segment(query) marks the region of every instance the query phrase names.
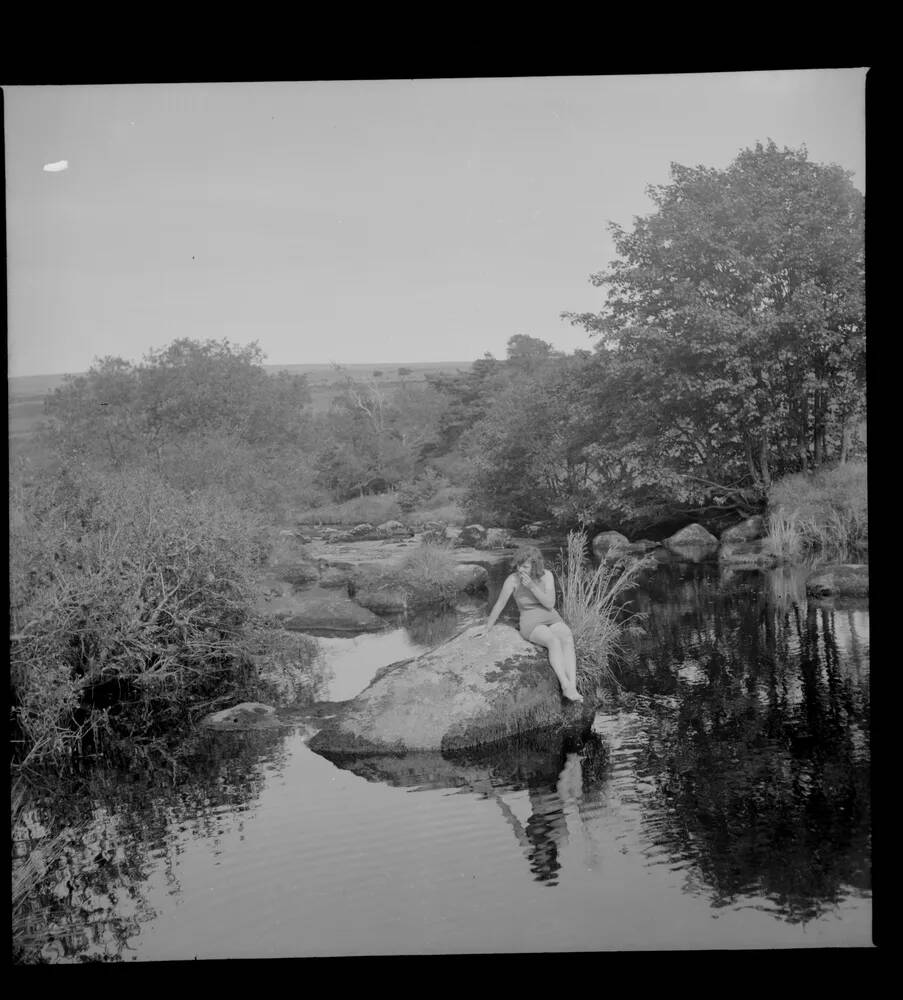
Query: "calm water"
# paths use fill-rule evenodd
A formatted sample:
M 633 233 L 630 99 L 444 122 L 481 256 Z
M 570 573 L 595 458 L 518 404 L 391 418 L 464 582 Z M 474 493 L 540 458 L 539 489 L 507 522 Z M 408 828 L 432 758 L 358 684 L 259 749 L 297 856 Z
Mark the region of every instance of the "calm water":
M 870 944 L 869 689 L 869 618 L 866 604 L 807 604 L 798 573 L 720 573 L 716 566 L 682 564 L 658 568 L 632 598 L 637 618 L 621 673 L 626 693 L 618 711 L 598 712 L 590 738 L 445 759 L 437 754 L 360 758 L 337 766 L 306 748 L 313 724 L 303 720 L 281 731 L 198 735 L 165 767 L 117 773 L 100 768 L 65 782 L 49 776 L 39 781 L 29 827 L 32 837 L 77 821 L 88 825 L 70 846 L 46 921 L 51 932 L 42 954 L 51 961 L 640 949 L 853 946 Z M 377 636 L 319 640 L 333 672 L 325 695 L 337 701 L 355 696 L 379 666 L 423 651 L 474 619 L 484 604 L 456 614 L 422 619 Z

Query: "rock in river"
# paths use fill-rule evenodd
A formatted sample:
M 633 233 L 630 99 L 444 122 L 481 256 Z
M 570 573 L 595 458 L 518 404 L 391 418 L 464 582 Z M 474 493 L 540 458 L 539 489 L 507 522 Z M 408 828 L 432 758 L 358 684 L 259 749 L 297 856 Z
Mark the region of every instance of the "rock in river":
M 818 567 L 806 580 L 806 592 L 815 596 L 826 596 L 833 595 L 855 597 L 867 597 L 869 593 L 869 573 L 867 564 L 831 564 Z
M 589 727 L 592 717 L 592 706 L 565 703 L 545 650 L 528 643 L 510 626 L 498 625 L 483 637 L 474 637 L 472 628 L 423 655 L 382 668 L 364 692 L 345 704 L 310 741 L 310 749 L 327 754 L 401 753 L 414 750 L 459 750 L 543 730 L 573 727 L 576 721 Z
M 343 591 L 331 588 L 312 587 L 292 594 L 279 597 L 259 605 L 260 611 L 267 616 L 277 619 L 285 629 L 301 631 L 329 631 L 355 633 L 381 630 L 388 627 L 387 623 L 377 615 L 349 598 Z
M 202 727 L 220 730 L 242 730 L 272 728 L 282 725 L 276 714 L 275 709 L 271 706 L 256 702 L 243 702 L 232 707 L 208 714 L 199 723 Z

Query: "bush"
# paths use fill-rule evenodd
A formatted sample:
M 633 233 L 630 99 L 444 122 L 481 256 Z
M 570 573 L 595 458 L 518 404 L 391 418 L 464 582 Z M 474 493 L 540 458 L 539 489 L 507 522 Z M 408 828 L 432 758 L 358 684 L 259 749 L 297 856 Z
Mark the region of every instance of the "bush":
M 432 604 L 452 604 L 457 593 L 456 575 L 457 561 L 446 544 L 424 543 L 407 553 L 398 565 L 364 575 L 360 582 L 361 589 L 385 590 L 402 590 L 410 607 Z
M 442 486 L 447 485 L 446 481 L 435 470 L 428 469 L 415 479 L 406 481 L 400 485 L 397 494 L 397 501 L 403 513 L 409 513 L 417 508 L 425 505 L 436 496 Z
M 577 688 L 584 697 L 594 698 L 605 684 L 619 685 L 611 663 L 621 652 L 620 642 L 625 626 L 638 615 L 624 616 L 618 604 L 627 591 L 636 585 L 637 576 L 645 565 L 643 561 L 634 559 L 611 563 L 601 562 L 594 571 L 586 558 L 588 535 L 583 531 L 568 533 L 566 554 L 559 560 L 558 572 L 562 596 L 562 616 L 574 635 L 578 663 Z
M 768 505 L 771 515 L 788 519 L 794 515 L 803 547 L 833 560 L 845 561 L 868 552 L 867 466 L 866 462 L 849 462 L 832 468 L 826 468 L 813 473 L 791 475 L 775 483 L 769 492 Z
M 12 485 L 10 608 L 12 630 L 10 653 L 13 722 L 21 761 L 65 756 L 126 738 L 148 739 L 242 693 L 254 679 L 253 656 L 261 647 L 261 625 L 253 610 L 252 572 L 266 557 L 267 543 L 261 522 L 238 510 L 227 498 L 208 492 L 187 496 L 146 471 L 127 475 L 93 472 L 87 467 Z

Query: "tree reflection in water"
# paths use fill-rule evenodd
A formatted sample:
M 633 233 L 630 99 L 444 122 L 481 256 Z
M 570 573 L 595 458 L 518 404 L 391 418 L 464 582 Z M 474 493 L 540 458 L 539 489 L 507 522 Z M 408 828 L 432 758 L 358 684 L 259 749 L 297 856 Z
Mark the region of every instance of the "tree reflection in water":
M 175 872 L 185 837 L 215 841 L 235 819 L 231 812 L 249 808 L 266 782 L 265 768 L 277 766 L 284 753 L 285 732 L 273 730 L 255 732 L 213 733 L 202 731 L 163 763 L 162 758 L 116 767 L 74 769 L 62 774 L 48 770 L 31 770 L 24 774 L 30 803 L 14 836 L 14 855 L 24 856 L 35 843 L 62 833 L 67 847 L 52 881 L 31 900 L 23 931 L 14 949 L 18 961 L 120 961 L 143 924 L 157 916 L 142 893 L 153 866 L 161 862 L 173 891 L 179 888 Z
M 653 600 L 645 637 L 638 646 L 626 682 L 631 689 L 677 695 L 677 711 L 662 711 L 636 767 L 654 784 L 657 793 L 646 804 L 647 829 L 659 845 L 694 859 L 716 905 L 725 905 L 747 897 L 765 897 L 787 921 L 812 920 L 851 892 L 866 893 L 869 888 L 869 702 L 867 645 L 859 639 L 853 614 L 803 599 L 785 587 L 762 587 L 758 574 L 735 574 L 731 587 L 701 566 L 678 586 L 685 600 Z M 838 620 L 843 624 L 846 643 L 838 643 Z

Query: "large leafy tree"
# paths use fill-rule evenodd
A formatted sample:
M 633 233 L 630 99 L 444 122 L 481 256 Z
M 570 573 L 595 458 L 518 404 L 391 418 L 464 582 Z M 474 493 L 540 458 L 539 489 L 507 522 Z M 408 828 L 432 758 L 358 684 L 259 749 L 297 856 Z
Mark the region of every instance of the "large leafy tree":
M 657 485 L 678 499 L 696 502 L 722 493 L 736 496 L 765 491 L 774 476 L 848 458 L 865 405 L 865 371 L 863 197 L 841 167 L 810 162 L 806 150 L 780 149 L 772 142 L 742 151 L 726 170 L 672 164 L 670 184 L 648 189 L 657 210 L 627 230 L 610 225 L 619 259 L 592 279 L 608 296 L 599 314 L 564 314 L 596 336 L 605 356 L 606 388 L 624 404 L 613 436 L 611 423 L 603 438 L 620 453 L 626 466 L 625 488 Z

